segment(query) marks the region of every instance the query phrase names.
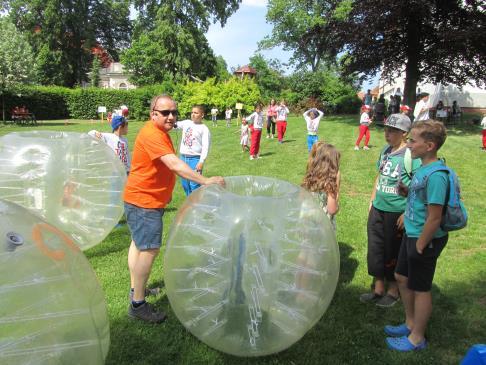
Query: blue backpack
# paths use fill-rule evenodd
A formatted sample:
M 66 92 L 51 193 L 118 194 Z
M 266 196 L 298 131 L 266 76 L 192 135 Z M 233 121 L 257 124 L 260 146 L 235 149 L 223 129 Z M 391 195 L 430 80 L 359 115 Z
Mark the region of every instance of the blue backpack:
M 468 215 L 464 205 L 461 199 L 460 190 L 460 186 L 458 178 L 455 172 L 443 163 L 442 165 L 437 165 L 432 168 L 424 179 L 424 183 L 426 184 L 430 175 L 437 171 L 444 171 L 448 173 L 449 181 L 447 193 L 447 201 L 444 207 L 443 214 L 440 226 L 443 231 L 452 231 L 464 228 L 467 224 Z

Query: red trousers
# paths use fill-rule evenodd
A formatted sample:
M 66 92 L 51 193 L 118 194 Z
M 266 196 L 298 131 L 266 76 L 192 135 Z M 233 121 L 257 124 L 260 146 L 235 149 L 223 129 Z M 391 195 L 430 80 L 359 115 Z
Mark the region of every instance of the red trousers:
M 286 131 L 287 123 L 286 121 L 281 121 L 277 120 L 276 125 L 277 125 L 277 129 L 278 141 L 281 142 L 282 142 L 283 139 Z
M 261 129 L 253 129 L 252 133 L 251 134 L 251 138 L 250 155 L 252 156 L 256 156 L 259 152 L 261 135 L 262 131 Z
M 364 135 L 365 137 L 365 146 L 368 146 L 369 141 L 370 137 L 370 132 L 368 126 L 366 125 L 361 124 L 359 128 L 359 136 L 355 144 L 358 147 L 363 137 Z
M 482 132 L 482 140 L 483 148 L 485 148 L 486 150 L 486 129 L 483 129 Z

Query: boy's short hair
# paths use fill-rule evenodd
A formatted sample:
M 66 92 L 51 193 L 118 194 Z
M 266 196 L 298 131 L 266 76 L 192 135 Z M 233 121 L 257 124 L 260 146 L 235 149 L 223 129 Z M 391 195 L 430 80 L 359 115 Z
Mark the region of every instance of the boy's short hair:
M 196 108 L 204 114 L 205 114 L 205 107 L 203 105 L 199 104 L 196 104 L 192 106 L 192 108 Z
M 423 139 L 428 142 L 432 142 L 436 145 L 436 150 L 439 150 L 444 143 L 447 136 L 446 129 L 443 123 L 435 120 L 430 119 L 423 121 L 418 121 L 413 124 L 412 129 L 416 129 L 420 130 L 419 136 Z

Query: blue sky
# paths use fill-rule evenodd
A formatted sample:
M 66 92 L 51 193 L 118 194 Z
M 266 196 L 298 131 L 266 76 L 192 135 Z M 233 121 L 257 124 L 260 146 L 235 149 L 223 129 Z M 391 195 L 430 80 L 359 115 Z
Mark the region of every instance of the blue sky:
M 228 66 L 229 70 L 233 67 L 242 66 L 249 63 L 249 58 L 253 56 L 258 47 L 257 43 L 267 35 L 271 35 L 272 26 L 265 21 L 267 0 L 243 0 L 238 11 L 229 18 L 223 29 L 219 23 L 211 25 L 206 35 L 209 43 L 215 54 L 223 56 Z M 287 63 L 291 55 L 290 52 L 283 51 L 280 47 L 260 52 L 267 59 L 278 59 L 283 63 Z M 363 83 L 362 89 L 365 90 L 378 84 L 378 79 Z
M 206 35 L 207 39 L 215 54 L 223 56 L 229 68 L 245 65 L 249 63 L 249 58 L 254 55 L 258 48 L 257 43 L 267 35 L 271 35 L 272 26 L 266 23 L 266 12 L 267 0 L 243 0 L 238 11 L 229 18 L 224 28 L 218 23 L 212 25 Z M 283 63 L 287 62 L 291 56 L 289 52 L 285 52 L 280 48 L 260 52 L 268 59 L 278 59 Z

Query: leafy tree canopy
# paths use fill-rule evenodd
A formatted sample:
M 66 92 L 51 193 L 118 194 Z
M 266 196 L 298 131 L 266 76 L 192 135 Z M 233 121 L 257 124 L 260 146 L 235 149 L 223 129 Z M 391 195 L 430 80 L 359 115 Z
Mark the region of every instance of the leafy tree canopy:
M 484 49 L 486 42 L 486 15 L 484 2 L 473 0 L 446 0 L 442 1 L 428 0 L 407 0 L 395 2 L 384 0 L 335 0 L 299 1 L 285 9 L 284 0 L 270 0 L 267 18 L 276 25 L 271 38 L 263 41 L 284 45 L 284 48 L 294 51 L 294 58 L 299 58 L 306 54 L 305 49 L 313 50 L 322 57 L 334 58 L 340 53 L 343 75 L 363 74 L 362 79 L 372 77 L 379 71 L 384 79 L 392 79 L 404 71 L 406 77 L 404 95 L 405 101 L 413 105 L 415 99 L 415 90 L 418 81 L 464 84 L 472 81 L 483 86 L 486 79 L 486 53 Z M 316 9 L 322 10 L 320 16 Z M 274 18 L 273 12 L 279 16 Z
M 374 75 L 379 69 L 383 79 L 392 79 L 405 71 L 405 102 L 414 103 L 417 82 L 422 81 L 436 83 L 452 83 L 463 85 L 471 81 L 483 86 L 486 79 L 486 53 L 484 49 L 486 42 L 486 16 L 484 3 L 478 1 L 446 0 L 442 1 L 424 0 L 411 0 L 396 2 L 380 0 L 367 0 L 353 3 L 346 17 L 333 21 L 330 26 L 336 48 L 346 52 L 343 58 L 344 73 L 362 72 L 366 75 Z
M 174 0 L 159 1 L 155 0 L 141 0 L 135 2 L 135 6 L 138 11 L 138 16 L 135 22 L 135 29 L 131 47 L 123 52 L 122 61 L 128 71 L 133 74 L 131 81 L 138 85 L 161 82 L 165 80 L 180 80 L 190 77 L 194 79 L 203 79 L 208 77 L 217 76 L 228 77 L 222 73 L 221 62 L 217 60 L 204 35 L 208 28 L 211 20 L 224 23 L 231 14 L 238 9 L 240 0 L 210 0 L 202 1 L 190 0 L 186 1 Z
M 222 56 L 221 55 L 216 57 L 216 68 L 215 72 L 216 78 L 219 81 L 223 81 L 228 80 L 231 76 L 231 75 L 228 71 L 228 67 L 226 62 Z
M 2 94 L 2 118 L 5 122 L 5 114 L 3 102 L 3 97 L 5 92 L 17 86 L 15 85 L 32 83 L 35 78 L 34 68 L 32 67 L 34 60 L 32 50 L 29 44 L 25 38 L 6 17 L 0 17 L 0 47 L 0 94 Z
M 157 26 L 154 30 L 143 33 L 133 41 L 131 47 L 123 52 L 121 60 L 127 70 L 132 74 L 131 81 L 137 85 L 146 85 L 170 80 L 179 81 L 191 76 L 199 78 L 205 78 L 216 74 L 217 61 L 204 35 L 200 30 L 189 25 L 182 26 L 168 19 L 156 21 Z
M 280 94 L 285 85 L 285 78 L 279 62 L 275 60 L 268 61 L 260 54 L 256 54 L 250 58 L 250 66 L 256 70 L 256 81 L 260 90 L 260 94 L 265 100 L 269 100 L 273 98 L 277 98 Z
M 164 16 L 168 20 L 176 23 L 181 26 L 190 25 L 199 29 L 204 33 L 208 30 L 210 23 L 219 21 L 223 27 L 227 20 L 239 7 L 241 0 L 206 0 L 202 1 L 196 0 L 187 0 L 183 1 L 177 0 L 134 0 L 134 5 L 138 13 L 135 37 L 138 37 L 140 31 L 151 30 L 155 29 L 154 18 L 164 19 Z
M 56 0 L 7 0 L 2 2 L 2 10 L 7 12 L 18 29 L 25 34 L 35 53 L 37 60 L 37 68 L 40 73 L 40 82 L 69 86 L 79 84 L 87 80 L 87 76 L 93 57 L 91 48 L 100 46 L 107 50 L 114 60 L 118 60 L 118 51 L 128 45 L 131 28 L 129 17 L 129 0 L 116 0 L 102 1 L 92 0 L 78 1 Z
M 327 19 L 332 9 L 332 2 L 322 1 L 295 0 L 291 2 L 287 0 L 269 0 L 268 4 L 267 21 L 273 25 L 272 34 L 263 39 L 260 43 L 260 49 L 265 49 L 272 48 L 276 46 L 282 46 L 284 50 L 294 52 L 290 62 L 298 68 L 303 68 L 310 67 L 312 71 L 316 71 L 327 56 L 327 47 L 328 39 L 325 37 L 313 37 L 312 29 L 320 29 L 327 24 Z

